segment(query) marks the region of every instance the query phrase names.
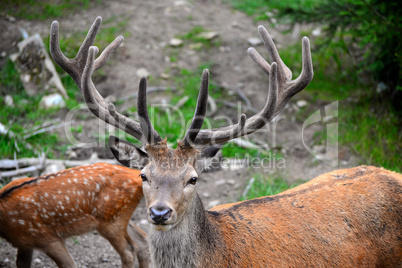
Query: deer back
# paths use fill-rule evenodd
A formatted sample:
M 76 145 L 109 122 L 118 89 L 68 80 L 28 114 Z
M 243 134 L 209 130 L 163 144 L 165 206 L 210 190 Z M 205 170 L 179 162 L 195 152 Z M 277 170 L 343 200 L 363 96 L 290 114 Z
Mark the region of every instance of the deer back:
M 53 237 L 62 238 L 81 234 L 98 228 L 117 219 L 127 224 L 134 210 L 143 196 L 139 171 L 119 166 L 101 163 L 87 166 L 73 168 L 36 178 L 26 178 L 13 181 L 0 190 L 0 234 L 16 246 L 21 247 L 39 247 L 41 243 Z
M 300 186 L 277 195 L 213 207 L 207 214 L 210 221 L 219 230 L 221 239 L 225 240 L 225 250 L 215 250 L 210 257 L 205 255 L 203 267 L 213 267 L 217 261 L 224 267 L 300 267 L 301 262 L 313 267 L 396 267 L 402 263 L 402 175 L 375 167 L 362 166 L 356 168 L 340 170 L 322 175 Z

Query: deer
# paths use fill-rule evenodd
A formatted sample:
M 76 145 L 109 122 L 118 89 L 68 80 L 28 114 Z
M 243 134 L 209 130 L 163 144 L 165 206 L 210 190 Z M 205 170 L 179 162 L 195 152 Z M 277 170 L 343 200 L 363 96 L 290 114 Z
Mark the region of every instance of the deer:
M 131 224 L 127 227 L 132 214 L 143 196 L 141 181 L 138 170 L 120 166 L 102 163 L 72 168 L 34 178 L 24 178 L 15 180 L 9 183 L 0 190 L 0 235 L 18 249 L 16 264 L 18 268 L 30 268 L 34 249 L 40 249 L 60 267 L 67 268 L 74 268 L 76 265 L 67 250 L 64 241 L 68 237 L 81 235 L 95 230 L 109 242 L 119 254 L 124 268 L 133 268 L 136 255 L 141 268 L 149 268 L 149 255 L 146 243 L 146 234 L 139 228 Z
M 162 138 L 152 125 L 147 109 L 146 89 L 148 84 L 145 78 L 140 79 L 137 103 L 139 122 L 118 112 L 113 104 L 108 102 L 101 96 L 92 80 L 92 73 L 99 68 L 105 57 L 104 51 L 97 59 L 98 48 L 90 45 L 82 53 L 87 55 L 87 59 L 74 66 L 67 64 L 64 69 L 69 73 L 81 79 L 81 89 L 86 103 L 96 117 L 122 130 L 142 142 L 142 149 L 112 134 L 109 138 L 109 146 L 116 159 L 125 166 L 131 168 L 143 164 L 140 174 L 147 210 L 145 217 L 149 223 L 148 242 L 152 267 L 161 267 L 402 267 L 402 175 L 378 167 L 364 166 L 339 170 L 324 174 L 306 183 L 276 195 L 228 204 L 221 205 L 205 210 L 201 199 L 196 190 L 196 184 L 201 173 L 206 167 L 207 160 L 215 156 L 223 144 L 233 139 L 251 134 L 265 126 L 279 113 L 292 97 L 307 87 L 313 77 L 313 69 L 309 38 L 302 37 L 302 70 L 299 76 L 292 80 L 292 72 L 283 62 L 269 33 L 262 25 L 257 28 L 270 58 L 271 64 L 253 48 L 247 49 L 251 58 L 268 77 L 268 96 L 264 107 L 256 114 L 248 119 L 243 113 L 237 123 L 216 129 L 202 129 L 207 107 L 209 72 L 206 68 L 202 74 L 200 88 L 193 118 L 184 138 L 178 141 L 176 149 L 168 147 L 167 140 Z M 88 36 L 94 36 L 102 20 L 98 17 L 89 31 Z M 123 38 L 118 36 L 106 51 L 115 50 Z M 58 37 L 58 28 L 52 23 L 51 35 Z

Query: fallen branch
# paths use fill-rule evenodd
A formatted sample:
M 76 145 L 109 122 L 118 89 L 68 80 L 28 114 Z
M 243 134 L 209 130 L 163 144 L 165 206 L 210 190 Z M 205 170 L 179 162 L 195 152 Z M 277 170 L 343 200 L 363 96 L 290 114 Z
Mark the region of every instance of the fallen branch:
M 70 121 L 66 122 L 60 123 L 56 125 L 53 125 L 39 129 L 28 134 L 24 136 L 24 139 L 27 139 L 38 134 L 49 131 L 59 128 L 67 126 L 71 124 L 72 122 L 73 121 Z
M 215 100 L 209 95 L 208 94 L 208 99 L 207 99 L 210 109 L 210 110 L 207 114 L 207 116 L 211 116 L 215 114 L 217 110 L 217 106 Z
M 220 102 L 224 104 L 226 106 L 232 108 L 238 109 L 239 107 L 239 105 L 233 103 L 225 100 L 218 100 L 218 102 Z M 259 111 L 252 107 L 246 107 L 247 110 L 250 111 L 254 113 L 258 113 Z
M 40 171 L 44 169 L 46 165 L 57 164 L 62 164 L 67 167 L 72 167 L 88 165 L 103 162 L 101 163 L 118 164 L 117 160 L 113 159 L 102 159 L 98 157 L 97 153 L 93 153 L 89 159 L 81 160 L 66 160 L 54 159 L 32 158 L 25 158 L 13 160 L 8 159 L 0 160 L 0 169 L 6 169 L 17 168 L 16 170 L 0 172 L 0 178 L 12 177 L 26 174 L 32 172 L 36 171 Z M 27 166 L 29 167 L 20 168 L 18 167 L 22 167 Z
M 246 105 L 245 104 L 246 111 L 250 109 L 250 110 L 252 109 L 254 113 L 256 111 L 252 106 L 250 101 L 246 95 L 243 92 L 240 87 L 241 86 L 228 86 L 220 84 L 215 84 L 215 86 L 228 90 L 235 91 L 238 95 L 245 103 Z
M 177 89 L 176 87 L 149 87 L 147 90 L 147 94 L 149 93 L 165 91 L 169 90 L 174 91 L 178 90 Z M 138 94 L 139 93 L 133 93 L 133 94 L 123 97 L 115 101 L 115 102 L 124 101 L 134 98 L 137 98 Z

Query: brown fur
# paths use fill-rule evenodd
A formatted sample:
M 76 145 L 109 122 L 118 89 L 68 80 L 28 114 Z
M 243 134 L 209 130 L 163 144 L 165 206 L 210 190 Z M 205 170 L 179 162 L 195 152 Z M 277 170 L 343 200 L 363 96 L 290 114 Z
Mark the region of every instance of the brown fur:
M 224 248 L 205 252 L 200 267 L 402 267 L 402 175 L 374 167 L 361 166 L 356 168 L 336 171 L 322 175 L 300 186 L 277 195 L 215 207 L 207 212 L 208 220 L 224 243 Z
M 26 178 L 13 181 L 0 190 L 0 235 L 20 249 L 17 262 L 21 268 L 24 263 L 30 263 L 29 251 L 33 249 L 41 249 L 61 267 L 71 267 L 75 266 L 64 245 L 64 239 L 71 236 L 84 234 L 95 229 L 109 241 L 122 257 L 123 267 L 132 267 L 134 263 L 134 256 L 136 245 L 127 233 L 127 226 L 131 216 L 143 195 L 139 171 L 124 167 L 100 163 L 92 165 L 68 169 L 60 172 L 36 178 Z M 142 267 L 148 267 L 147 261 L 143 261 Z M 29 259 L 24 262 L 20 259 Z

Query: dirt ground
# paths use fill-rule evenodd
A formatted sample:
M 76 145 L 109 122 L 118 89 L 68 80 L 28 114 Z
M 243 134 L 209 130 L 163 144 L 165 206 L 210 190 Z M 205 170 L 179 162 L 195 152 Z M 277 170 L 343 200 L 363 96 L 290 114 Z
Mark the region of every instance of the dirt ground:
M 247 39 L 251 37 L 258 37 L 257 28 L 259 23 L 264 24 L 272 36 L 279 49 L 294 42 L 299 42 L 301 52 L 301 38 L 297 31 L 285 36 L 281 34 L 280 28 L 272 28 L 268 22 L 255 22 L 251 17 L 232 9 L 230 5 L 221 0 L 181 1 L 168 0 L 162 1 L 122 1 L 110 0 L 100 5 L 64 18 L 59 18 L 61 38 L 77 31 L 86 31 L 97 16 L 102 16 L 103 20 L 113 20 L 122 17 L 128 18 L 127 31 L 129 35 L 125 37 L 124 46 L 118 49 L 105 67 L 106 78 L 96 85 L 104 96 L 112 94 L 118 98 L 131 94 L 136 91 L 140 79 L 136 72 L 141 68 L 147 69 L 158 84 L 151 82 L 149 86 L 169 86 L 169 80 L 160 79 L 161 74 L 175 65 L 192 70 L 196 69 L 201 62 L 214 62 L 211 77 L 216 83 L 229 86 L 244 85 L 243 91 L 257 110 L 263 107 L 267 92 L 267 78 L 250 59 L 246 51 L 249 46 Z M 331 149 L 324 162 L 316 158 L 306 149 L 305 145 L 318 151 L 324 151 L 325 147 L 314 142 L 314 134 L 325 127 L 321 124 L 311 124 L 303 130 L 303 122 L 312 114 L 329 104 L 320 102 L 310 103 L 307 95 L 302 92 L 294 98 L 284 110 L 279 121 L 271 125 L 265 130 L 252 136 L 251 140 L 262 140 L 282 154 L 285 159 L 283 163 L 271 163 L 263 168 L 259 166 L 254 167 L 215 169 L 202 175 L 197 188 L 206 208 L 224 203 L 237 201 L 244 190 L 250 178 L 259 173 L 266 174 L 278 173 L 291 183 L 299 179 L 308 180 L 318 175 L 332 170 L 356 165 L 356 160 L 347 148 L 339 147 L 338 152 Z M 94 232 L 67 240 L 67 246 L 78 267 L 120 267 L 120 258 L 107 241 Z M 206 50 L 193 50 L 185 45 L 181 47 L 178 63 L 172 63 L 168 59 L 169 40 L 178 35 L 189 32 L 196 25 L 218 33 L 221 43 L 220 47 L 213 47 Z M 47 37 L 51 21 L 32 21 L 16 20 L 15 24 L 23 28 L 30 34 L 38 33 L 43 37 Z M 15 267 L 16 249 L 2 239 L 0 246 L 0 267 Z M 85 122 L 84 129 L 79 138 L 94 141 L 93 132 L 98 130 L 97 121 L 92 115 Z M 145 208 L 143 200 L 132 217 L 135 224 L 146 231 L 148 227 L 145 217 Z M 33 267 L 55 267 L 54 263 L 41 252 L 35 251 Z M 220 111 L 217 115 L 224 114 L 236 118 L 236 112 L 229 109 Z M 150 102 L 161 102 L 161 95 L 149 94 Z M 298 100 L 307 100 L 307 106 L 301 109 L 297 104 Z M 263 45 L 255 47 L 265 55 Z M 162 95 L 164 99 L 170 97 Z

